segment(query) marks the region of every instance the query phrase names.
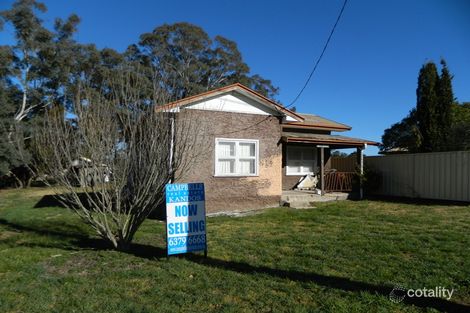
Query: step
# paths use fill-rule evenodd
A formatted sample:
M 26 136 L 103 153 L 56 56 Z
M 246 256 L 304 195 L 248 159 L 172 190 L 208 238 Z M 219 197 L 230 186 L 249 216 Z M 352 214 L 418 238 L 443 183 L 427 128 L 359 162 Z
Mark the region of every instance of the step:
M 306 194 L 308 195 L 286 195 L 281 197 L 281 200 L 284 200 L 288 202 L 295 201 L 312 201 L 312 202 L 316 200 L 321 196 L 317 195 L 310 195 Z
M 310 202 L 290 202 L 289 205 L 290 208 L 301 209 L 308 209 L 315 208 L 315 206 Z
M 298 209 L 302 209 L 313 208 L 315 207 L 312 201 L 285 201 L 281 200 L 280 203 L 280 205 L 284 207 L 288 207 Z

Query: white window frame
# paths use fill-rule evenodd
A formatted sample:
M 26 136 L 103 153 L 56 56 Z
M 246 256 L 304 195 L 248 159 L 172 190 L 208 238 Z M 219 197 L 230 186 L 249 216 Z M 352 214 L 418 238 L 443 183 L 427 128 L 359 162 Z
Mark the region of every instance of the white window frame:
M 249 177 L 259 176 L 259 140 L 253 139 L 246 139 L 224 138 L 215 138 L 214 155 L 214 177 L 244 177 L 251 176 Z M 235 157 L 229 157 L 235 159 L 235 173 L 231 174 L 225 173 L 217 173 L 217 163 L 219 159 L 218 152 L 218 142 L 235 142 Z M 239 143 L 255 143 L 255 157 L 250 157 L 251 158 L 244 157 L 240 158 L 237 154 Z M 239 159 L 250 159 L 252 158 L 255 160 L 255 173 L 250 174 L 244 173 L 239 173 Z M 221 157 L 219 158 L 227 159 L 227 157 Z
M 290 145 L 286 146 L 286 176 L 298 176 L 309 175 L 307 174 L 313 175 L 316 168 L 317 168 L 318 156 L 318 149 L 315 147 L 295 146 L 288 146 Z M 312 165 L 313 170 L 312 172 L 304 170 L 304 166 L 302 164 L 300 165 L 301 171 L 299 172 L 292 172 L 292 171 L 289 166 L 289 149 L 310 149 L 314 151 L 314 156 L 313 163 L 313 167 Z M 301 162 L 305 160 L 303 157 L 303 152 L 301 152 Z

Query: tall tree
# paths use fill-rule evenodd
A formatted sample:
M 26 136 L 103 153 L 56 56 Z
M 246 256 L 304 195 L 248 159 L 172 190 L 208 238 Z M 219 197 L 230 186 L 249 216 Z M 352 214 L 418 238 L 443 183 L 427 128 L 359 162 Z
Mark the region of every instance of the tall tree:
M 126 53 L 128 60 L 136 60 L 152 69 L 154 76 L 168 82 L 167 90 L 177 99 L 182 98 L 203 92 L 207 90 L 238 82 L 254 89 L 264 95 L 272 97 L 279 91 L 272 85 L 271 81 L 264 79 L 258 75 L 250 75 L 250 70 L 247 64 L 243 61 L 242 56 L 235 42 L 218 35 L 212 40 L 202 28 L 189 23 L 177 23 L 170 25 L 166 24 L 162 26 L 155 28 L 153 32 L 142 34 L 138 44 L 130 46 Z
M 0 12 L 1 23 L 11 23 L 14 28 L 16 43 L 13 47 L 15 57 L 13 61 L 13 65 L 14 71 L 11 73 L 18 84 L 22 93 L 22 97 L 14 117 L 15 121 L 21 121 L 27 118 L 45 104 L 43 96 L 43 90 L 46 79 L 43 73 L 45 65 L 43 61 L 51 47 L 52 33 L 42 26 L 42 21 L 37 15 L 38 12 L 45 12 L 46 8 L 44 4 L 33 0 L 19 0 L 15 2 L 10 10 Z
M 52 34 L 42 26 L 42 21 L 36 14 L 46 11 L 46 7 L 41 3 L 34 0 L 18 0 L 13 4 L 11 9 L 0 12 L 0 27 L 7 23 L 11 24 L 14 30 L 16 44 L 10 47 L 2 47 L 4 51 L 8 50 L 11 55 L 9 64 L 4 64 L 8 69 L 3 80 L 8 82 L 9 96 L 2 110 L 2 132 L 7 132 L 2 141 L 3 151 L 3 157 L 9 161 L 3 161 L 4 169 L 8 168 L 8 174 L 16 178 L 17 186 L 25 186 L 29 184 L 32 173 L 26 165 L 32 157 L 29 148 L 29 140 L 34 130 L 34 118 L 46 104 L 45 94 L 47 78 L 44 74 L 48 63 L 46 59 L 51 47 Z
M 446 151 L 447 150 L 452 150 L 452 147 L 448 145 L 449 141 L 449 137 L 452 126 L 452 106 L 455 100 L 454 98 L 452 86 L 452 77 L 448 69 L 446 62 L 442 58 L 441 63 L 442 67 L 440 76 L 437 85 L 438 105 L 436 109 L 437 117 L 437 123 L 439 131 L 438 134 L 438 146 L 436 150 Z
M 13 117 L 17 109 L 15 103 L 21 99 L 21 93 L 9 79 L 11 72 L 14 55 L 9 46 L 2 46 L 0 49 L 0 176 L 12 175 L 11 170 L 21 165 L 22 163 L 22 159 L 14 145 L 11 143 L 15 140 L 13 131 L 15 124 Z
M 0 156 L 1 168 L 0 175 L 6 172 L 14 175 L 13 169 L 24 165 L 35 156 L 30 143 L 37 125 L 40 124 L 46 110 L 62 117 L 73 118 L 77 112 L 77 100 L 85 87 L 89 90 L 93 89 L 103 96 L 112 96 L 108 77 L 121 75 L 123 67 L 128 71 L 134 71 L 140 78 L 138 91 L 141 98 L 150 99 L 156 87 L 166 96 L 158 99 L 174 100 L 233 83 L 239 82 L 267 96 L 273 96 L 278 92 L 270 81 L 258 75 L 252 75 L 235 42 L 219 36 L 212 39 L 202 28 L 188 23 L 180 23 L 156 27 L 153 32 L 143 34 L 138 44 L 131 45 L 123 55 L 111 49 L 98 50 L 94 44 L 79 44 L 73 38 L 80 21 L 79 17 L 73 14 L 65 20 L 56 19 L 52 30 L 47 29 L 39 16 L 48 9 L 44 4 L 35 0 L 17 0 L 10 9 L 0 12 L 0 26 L 8 22 L 13 28 L 16 41 L 14 45 L 1 47 L 0 59 L 2 70 L 2 81 L 0 85 L 0 96 L 2 103 L 0 108 L 1 132 L 6 132 L 1 141 Z
M 429 62 L 420 69 L 418 80 L 418 86 L 416 92 L 417 96 L 416 113 L 416 119 L 418 128 L 422 137 L 422 142 L 420 148 L 420 152 L 430 152 L 439 150 L 440 139 L 439 114 L 439 102 L 438 91 L 439 77 L 435 63 Z
M 416 110 L 414 109 L 410 111 L 409 115 L 399 122 L 394 124 L 389 128 L 385 130 L 382 139 L 381 151 L 394 151 L 394 149 L 398 149 L 397 152 L 418 152 L 420 148 L 421 144 L 421 136 L 418 128 L 416 122 Z
M 70 107 L 71 99 L 76 91 L 76 81 L 72 78 L 81 77 L 80 66 L 83 62 L 80 56 L 81 46 L 74 41 L 72 37 L 77 29 L 79 19 L 76 15 L 72 15 L 66 20 L 56 19 L 53 31 L 46 29 L 38 15 L 47 9 L 44 4 L 34 0 L 18 0 L 12 5 L 11 9 L 0 12 L 0 25 L 7 23 L 13 27 L 16 43 L 11 46 L 3 46 L 1 56 L 2 67 L 7 70 L 2 70 L 2 97 L 9 99 L 3 102 L 0 111 L 0 117 L 2 121 L 1 132 L 7 132 L 1 143 L 3 172 L 14 176 L 19 186 L 26 186 L 31 178 L 28 163 L 34 156 L 34 152 L 31 148 L 31 140 L 46 107 L 55 107 L 54 111 L 64 115 L 66 108 Z
M 452 113 L 451 111 L 452 119 L 450 133 L 447 139 L 447 147 L 452 150 L 470 150 L 470 101 L 465 103 L 454 103 L 452 106 Z
M 449 71 L 445 61 L 441 60 L 442 69 L 439 76 L 436 65 L 432 62 L 425 63 L 420 70 L 418 80 L 416 108 L 410 111 L 410 114 L 401 121 L 393 125 L 384 131 L 381 150 L 386 151 L 396 148 L 411 152 L 427 152 L 455 150 L 459 145 L 455 143 L 451 136 L 455 136 L 454 117 L 454 97 L 452 89 L 452 76 Z

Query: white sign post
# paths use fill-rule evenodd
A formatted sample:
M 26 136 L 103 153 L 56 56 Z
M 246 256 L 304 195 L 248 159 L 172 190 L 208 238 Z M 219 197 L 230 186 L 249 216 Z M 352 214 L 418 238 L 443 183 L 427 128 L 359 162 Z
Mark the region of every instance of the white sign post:
M 171 255 L 197 251 L 204 251 L 207 257 L 206 230 L 205 196 L 203 183 L 185 183 L 181 184 L 166 184 L 166 216 L 167 248 L 167 255 Z

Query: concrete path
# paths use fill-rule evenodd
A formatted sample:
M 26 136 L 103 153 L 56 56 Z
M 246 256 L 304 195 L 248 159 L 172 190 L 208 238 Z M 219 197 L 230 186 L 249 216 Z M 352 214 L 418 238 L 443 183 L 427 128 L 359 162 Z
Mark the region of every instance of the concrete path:
M 281 205 L 299 209 L 306 208 L 310 208 L 314 207 L 314 202 L 321 202 L 332 201 L 345 200 L 349 198 L 351 194 L 347 193 L 337 192 L 327 193 L 323 196 L 319 195 L 312 191 L 288 190 L 284 190 L 281 197 Z

